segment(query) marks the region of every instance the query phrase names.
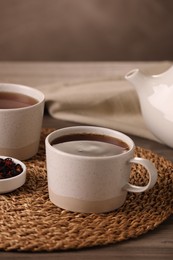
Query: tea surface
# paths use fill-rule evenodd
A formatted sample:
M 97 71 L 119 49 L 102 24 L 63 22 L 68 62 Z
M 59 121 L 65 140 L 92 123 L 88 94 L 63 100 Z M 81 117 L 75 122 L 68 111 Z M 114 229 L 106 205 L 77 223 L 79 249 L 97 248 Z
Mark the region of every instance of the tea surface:
M 36 99 L 26 95 L 18 93 L 8 92 L 0 92 L 0 109 L 8 109 L 19 108 L 31 106 L 37 103 L 38 101 Z
M 95 134 L 89 134 L 85 133 L 83 134 L 75 134 L 63 136 L 55 139 L 51 144 L 53 147 L 59 150 L 70 154 L 95 157 L 104 156 L 111 156 L 120 154 L 125 152 L 129 150 L 129 149 L 128 145 L 124 142 L 116 138 L 110 136 Z

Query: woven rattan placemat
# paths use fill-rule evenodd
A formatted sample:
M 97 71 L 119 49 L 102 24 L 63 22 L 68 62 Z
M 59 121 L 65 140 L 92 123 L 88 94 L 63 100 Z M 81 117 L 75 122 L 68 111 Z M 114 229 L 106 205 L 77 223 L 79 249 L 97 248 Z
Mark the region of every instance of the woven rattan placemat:
M 172 214 L 173 195 L 173 164 L 164 158 L 159 156 L 148 150 L 138 147 L 136 149 L 136 155 L 142 157 L 152 160 L 158 170 L 159 175 L 157 183 L 150 191 L 140 194 L 129 193 L 125 204 L 119 209 L 109 213 L 99 214 L 89 214 L 73 213 L 59 208 L 55 206 L 50 202 L 48 197 L 47 182 L 45 163 L 45 156 L 44 141 L 47 134 L 54 130 L 52 129 L 43 129 L 41 139 L 39 153 L 35 157 L 30 160 L 26 161 L 27 169 L 27 180 L 24 186 L 15 191 L 5 195 L 0 195 L 0 250 L 37 251 L 46 251 L 74 249 L 110 244 L 136 237 L 147 232 L 155 228 Z M 147 183 L 147 175 L 145 170 L 140 166 L 132 165 L 131 183 L 141 185 Z

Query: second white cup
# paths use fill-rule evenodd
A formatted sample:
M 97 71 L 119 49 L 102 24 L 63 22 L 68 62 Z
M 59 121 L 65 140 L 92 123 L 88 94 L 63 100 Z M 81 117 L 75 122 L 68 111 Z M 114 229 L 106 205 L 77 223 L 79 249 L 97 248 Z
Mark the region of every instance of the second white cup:
M 13 157 L 22 160 L 29 159 L 37 153 L 39 145 L 42 123 L 44 108 L 44 94 L 36 89 L 26 86 L 16 84 L 0 83 L 0 142 L 0 153 L 1 155 Z

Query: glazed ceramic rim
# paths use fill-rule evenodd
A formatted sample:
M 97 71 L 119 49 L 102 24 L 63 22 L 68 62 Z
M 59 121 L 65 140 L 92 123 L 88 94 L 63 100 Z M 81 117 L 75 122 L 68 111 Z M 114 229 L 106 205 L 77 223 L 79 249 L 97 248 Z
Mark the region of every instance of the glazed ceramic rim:
M 4 83 L 0 82 L 0 92 L 11 92 L 16 93 L 23 94 L 36 99 L 37 102 L 35 104 L 24 107 L 16 108 L 8 108 L 0 109 L 0 111 L 19 111 L 28 109 L 32 109 L 31 108 L 39 105 L 45 101 L 45 95 L 39 90 L 33 87 L 28 86 L 20 84 L 10 83 Z
M 80 125 L 78 126 L 74 126 L 66 127 L 59 129 L 57 129 L 52 132 L 47 136 L 45 140 L 46 148 L 54 152 L 54 153 L 63 155 L 68 157 L 81 158 L 83 159 L 81 160 L 106 160 L 109 158 L 117 158 L 122 156 L 128 156 L 135 149 L 135 145 L 132 139 L 127 135 L 122 132 L 110 128 L 95 126 L 84 125 Z M 117 138 L 118 138 L 123 141 L 126 142 L 129 147 L 129 150 L 122 154 L 102 156 L 83 156 L 75 154 L 68 153 L 54 148 L 51 144 L 52 141 L 58 137 L 65 135 L 71 134 L 75 134 L 73 133 L 78 134 L 83 133 L 87 133 L 102 134 Z

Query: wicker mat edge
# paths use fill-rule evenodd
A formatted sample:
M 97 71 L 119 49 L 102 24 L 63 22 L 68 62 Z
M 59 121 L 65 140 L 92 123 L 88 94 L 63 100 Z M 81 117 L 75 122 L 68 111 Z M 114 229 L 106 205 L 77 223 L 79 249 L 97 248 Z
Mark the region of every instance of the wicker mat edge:
M 43 129 L 42 132 L 39 151 L 37 155 L 31 159 L 25 162 L 27 166 L 27 181 L 22 187 L 13 192 L 4 195 L 0 195 L 0 249 L 7 251 L 27 251 L 31 252 L 38 251 L 49 251 L 75 249 L 112 244 L 125 240 L 136 237 L 154 229 L 170 216 L 173 211 L 173 163 L 149 150 L 140 147 L 136 147 L 136 156 L 143 157 L 151 160 L 155 165 L 158 171 L 159 176 L 156 184 L 150 191 L 139 194 L 129 193 L 125 204 L 119 209 L 109 213 L 99 214 L 91 214 L 73 213 L 59 208 L 51 203 L 48 196 L 46 168 L 45 163 L 45 150 L 44 143 L 45 137 L 54 129 Z M 143 185 L 147 183 L 148 179 L 147 173 L 143 167 L 139 165 L 133 165 L 131 172 L 131 183 L 139 185 Z

